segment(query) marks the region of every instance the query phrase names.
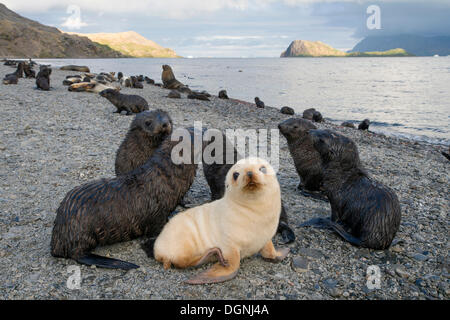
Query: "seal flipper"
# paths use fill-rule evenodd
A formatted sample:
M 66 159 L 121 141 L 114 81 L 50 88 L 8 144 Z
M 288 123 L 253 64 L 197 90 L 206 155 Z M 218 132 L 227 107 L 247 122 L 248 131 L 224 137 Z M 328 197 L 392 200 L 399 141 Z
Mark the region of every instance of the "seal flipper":
M 360 239 L 352 235 L 348 232 L 339 224 L 330 220 L 330 225 L 333 230 L 340 236 L 345 240 L 352 244 L 353 245 L 357 246 L 361 246 L 363 245 L 363 241 Z
M 227 263 L 228 264 L 224 265 L 220 262 L 215 263 L 211 268 L 204 272 L 199 274 L 193 278 L 190 279 L 184 282 L 190 284 L 199 284 L 218 283 L 233 279 L 237 275 L 240 264 L 240 255 L 239 251 L 235 249 L 232 253 L 226 256 L 225 257 Z
M 318 217 L 320 218 L 314 218 L 305 222 L 300 224 L 299 227 L 313 227 L 321 229 L 332 229 L 331 220 L 330 218 L 322 218 Z
M 150 239 L 145 242 L 146 243 L 141 244 L 141 247 L 149 258 L 153 258 L 154 260 L 154 246 L 156 239 L 157 238 L 150 238 Z
M 329 201 L 327 197 L 325 196 L 320 192 L 316 191 L 312 191 L 305 189 L 301 188 L 303 189 L 300 189 L 300 192 L 303 196 L 312 198 L 318 200 L 325 201 L 323 202 L 327 202 Z
M 131 263 L 116 259 L 104 257 L 90 253 L 88 253 L 77 259 L 76 260 L 78 263 L 90 266 L 93 265 L 103 268 L 118 269 L 128 270 L 133 269 L 139 268 L 139 266 Z
M 284 222 L 280 221 L 277 232 L 281 234 L 282 239 L 281 243 L 286 244 L 293 242 L 296 238 L 295 234 L 291 228 Z
M 317 228 L 326 229 L 330 229 L 334 231 L 345 240 L 352 244 L 356 246 L 362 246 L 363 243 L 361 239 L 355 237 L 348 232 L 339 224 L 333 221 L 329 218 L 314 218 L 310 220 L 303 223 L 298 226 L 303 227 L 309 227 L 309 226 Z

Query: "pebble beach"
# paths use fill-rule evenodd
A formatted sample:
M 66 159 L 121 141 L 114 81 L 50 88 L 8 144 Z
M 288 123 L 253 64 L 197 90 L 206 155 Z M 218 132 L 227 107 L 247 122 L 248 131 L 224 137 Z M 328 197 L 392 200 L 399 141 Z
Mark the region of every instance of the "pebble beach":
M 388 250 L 372 250 L 351 246 L 332 231 L 298 227 L 302 222 L 317 217 L 328 217 L 331 211 L 329 203 L 302 196 L 297 187 L 299 179 L 284 139 L 280 133 L 280 154 L 278 178 L 282 189 L 282 196 L 296 240 L 287 245 L 291 251 L 287 259 L 277 264 L 270 263 L 257 256 L 243 260 L 237 276 L 233 280 L 219 284 L 192 286 L 182 282 L 209 266 L 184 270 L 172 269 L 165 271 L 160 263 L 148 258 L 140 246 L 143 239 L 97 248 L 95 253 L 139 264 L 140 268 L 126 272 L 82 266 L 71 260 L 53 258 L 50 254 L 50 239 L 57 208 L 67 192 L 74 187 L 95 179 L 114 177 L 115 154 L 134 117 L 117 114 L 113 105 L 98 94 L 85 92 L 69 92 L 62 83 L 66 76 L 79 73 L 52 68 L 51 90 L 47 92 L 35 89 L 35 79 L 20 79 L 17 85 L 0 85 L 0 299 L 296 299 L 432 299 L 447 300 L 450 296 L 449 222 L 447 217 L 450 204 L 449 180 L 450 163 L 441 153 L 441 146 L 337 126 L 328 122 L 316 124 L 320 128 L 332 129 L 354 140 L 358 146 L 361 160 L 369 174 L 395 191 L 401 203 L 402 221 L 393 244 Z M 121 93 L 139 94 L 148 101 L 150 109 L 162 108 L 170 114 L 176 127 L 188 127 L 201 120 L 205 127 L 220 129 L 276 129 L 280 122 L 289 118 L 274 107 L 257 108 L 254 104 L 231 99 L 225 100 L 212 96 L 210 101 L 190 100 L 182 92 L 180 100 L 167 98 L 169 90 L 144 83 L 144 89 L 122 88 Z M 210 192 L 200 166 L 195 181 L 185 198 L 189 208 L 210 201 Z M 67 282 L 69 275 L 68 268 L 73 265 L 80 266 L 82 283 L 80 289 L 68 289 Z M 368 285 L 367 272 L 370 265 L 379 268 L 379 289 Z M 15 71 L 12 67 L 0 65 L 1 76 Z M 275 246 L 282 247 L 281 238 L 278 234 L 274 239 Z M 159 81 L 160 75 L 147 75 Z

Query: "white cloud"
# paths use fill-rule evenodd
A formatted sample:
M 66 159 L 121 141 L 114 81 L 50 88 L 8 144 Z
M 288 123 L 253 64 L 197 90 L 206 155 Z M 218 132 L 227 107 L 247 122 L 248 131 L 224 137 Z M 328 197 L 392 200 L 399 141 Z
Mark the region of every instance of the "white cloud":
M 66 27 L 70 30 L 78 30 L 84 27 L 89 25 L 81 19 L 81 10 L 79 6 L 75 5 L 69 5 L 67 8 L 66 13 L 71 15 L 64 19 L 64 21 L 61 25 L 62 27 Z

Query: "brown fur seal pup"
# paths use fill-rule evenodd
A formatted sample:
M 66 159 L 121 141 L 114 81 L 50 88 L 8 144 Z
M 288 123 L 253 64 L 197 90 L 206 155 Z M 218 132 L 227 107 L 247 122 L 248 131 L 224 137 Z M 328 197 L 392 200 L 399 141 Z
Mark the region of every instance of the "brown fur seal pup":
M 303 114 L 303 118 L 311 121 L 318 122 L 322 122 L 323 120 L 323 118 L 320 112 L 313 108 L 308 109 L 304 110 Z
M 322 200 L 326 200 L 326 198 L 319 192 L 323 177 L 323 173 L 320 154 L 315 149 L 311 139 L 307 131 L 318 128 L 313 123 L 307 120 L 298 118 L 292 118 L 281 122 L 278 126 L 279 130 L 286 139 L 291 156 L 293 160 L 298 174 L 301 180 L 298 187 L 302 192 L 303 195 L 313 197 Z
M 265 106 L 264 102 L 259 99 L 259 97 L 255 97 L 254 99 L 255 103 L 258 108 L 264 108 Z
M 342 123 L 341 122 L 341 126 L 351 128 L 353 128 L 354 130 L 355 126 L 352 122 L 348 121 L 346 121 Z
M 155 83 L 156 82 L 152 79 L 146 76 L 145 75 L 144 79 L 147 84 L 149 84 L 154 85 Z
M 68 192 L 58 208 L 51 239 L 51 254 L 55 257 L 71 258 L 82 264 L 111 268 L 130 269 L 138 267 L 134 264 L 114 259 L 99 256 L 89 253 L 96 247 L 126 241 L 142 236 L 157 236 L 165 224 L 168 216 L 175 208 L 184 195 L 189 189 L 195 177 L 197 166 L 194 162 L 195 150 L 193 141 L 194 137 L 194 130 L 190 130 L 191 159 L 186 163 L 175 164 L 171 157 L 173 148 L 184 139 L 166 139 L 145 164 L 128 174 L 115 178 L 98 180 L 79 186 Z
M 113 113 L 119 113 L 122 111 L 126 111 L 128 116 L 134 113 L 138 113 L 149 109 L 147 101 L 143 98 L 137 95 L 132 95 L 122 94 L 115 90 L 111 89 L 107 89 L 100 92 L 100 96 L 104 97 L 114 105 L 118 109 Z
M 7 85 L 12 84 L 18 84 L 18 78 L 14 73 L 12 74 L 7 74 L 3 79 L 3 84 Z
M 225 90 L 220 90 L 218 94 L 218 98 L 223 99 L 229 99 L 228 94 L 227 96 L 227 91 Z
M 32 68 L 32 64 L 31 62 L 29 63 L 24 63 L 23 70 L 24 73 L 26 78 L 34 78 L 36 77 L 36 73 L 35 72 Z
M 360 163 L 357 146 L 351 139 L 329 130 L 310 130 L 309 134 L 312 138 L 314 147 L 321 155 L 324 170 L 323 187 L 331 205 L 331 220 L 319 218 L 303 224 L 303 226 L 311 225 L 331 228 L 347 241 L 354 245 L 375 249 L 385 249 L 389 247 L 399 228 L 401 217 L 401 208 L 397 197 L 394 191 L 368 176 Z
M 223 148 L 218 150 L 219 154 L 217 154 L 215 149 L 211 155 L 213 157 L 218 157 L 223 160 L 222 163 L 212 162 L 214 163 L 208 163 L 204 160 L 202 163 L 204 175 L 210 188 L 211 194 L 211 201 L 217 200 L 223 197 L 225 193 L 225 183 L 227 174 L 233 165 L 242 158 L 242 157 L 230 141 L 226 138 L 225 134 L 222 133 Z M 295 234 L 289 226 L 288 216 L 282 201 L 279 225 L 277 231 L 277 232 L 281 234 L 283 243 L 292 243 L 295 239 Z M 227 150 L 232 150 L 231 159 L 227 162 Z
M 125 174 L 143 165 L 153 154 L 156 148 L 160 146 L 163 140 L 171 134 L 173 126 L 171 117 L 164 110 L 159 109 L 151 111 L 145 111 L 137 114 L 131 124 L 128 132 L 124 140 L 121 144 L 116 154 L 115 167 L 116 177 Z
M 287 255 L 290 249 L 276 250 L 273 245 L 272 239 L 276 232 L 281 209 L 280 188 L 275 172 L 268 162 L 257 158 L 240 159 L 231 169 L 227 175 L 226 182 L 226 191 L 224 197 L 218 200 L 181 212 L 168 222 L 154 243 L 154 255 L 156 260 L 163 263 L 165 269 L 169 269 L 172 264 L 178 268 L 185 268 L 199 265 L 210 260 L 216 254 L 219 261 L 210 269 L 187 281 L 190 284 L 216 283 L 226 281 L 236 277 L 240 264 L 240 260 L 260 252 L 263 258 L 281 262 Z
M 358 129 L 361 130 L 367 130 L 369 129 L 370 121 L 369 119 L 365 119 L 359 124 Z
M 290 108 L 292 107 L 285 106 L 281 108 L 280 111 L 283 114 L 290 115 L 294 115 L 295 113 L 294 109 Z
M 163 87 L 167 89 L 178 89 L 184 87 L 185 87 L 185 85 L 176 79 L 173 72 L 172 68 L 168 65 L 163 65 L 162 68 L 163 70 L 161 78 L 163 83 Z
M 50 75 L 52 71 L 52 69 L 46 66 L 42 66 L 41 65 L 40 70 L 36 77 L 36 82 L 37 88 L 43 90 L 48 91 L 50 88 Z
M 193 99 L 205 101 L 210 101 L 209 97 L 206 94 L 194 91 L 191 91 L 187 96 L 188 99 Z

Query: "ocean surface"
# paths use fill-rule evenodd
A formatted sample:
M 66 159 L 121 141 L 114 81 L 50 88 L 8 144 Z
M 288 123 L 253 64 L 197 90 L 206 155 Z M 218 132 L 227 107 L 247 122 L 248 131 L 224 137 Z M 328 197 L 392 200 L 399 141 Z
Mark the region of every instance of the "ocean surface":
M 68 64 L 88 65 L 92 72 L 122 71 L 126 75 L 146 75 L 161 83 L 162 64 L 171 65 L 178 80 L 188 85 L 193 89 L 205 90 L 216 95 L 220 89 L 226 89 L 230 97 L 252 102 L 257 95 L 267 105 L 279 108 L 289 106 L 301 114 L 306 108 L 317 108 L 325 118 L 333 122 L 352 121 L 357 123 L 368 117 L 372 123 L 369 130 L 439 144 L 450 145 L 450 56 L 445 57 L 359 58 L 241 58 L 151 59 L 38 59 L 39 63 L 51 64 L 56 67 Z

